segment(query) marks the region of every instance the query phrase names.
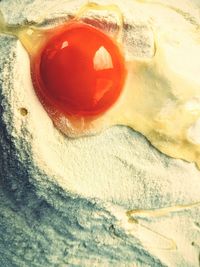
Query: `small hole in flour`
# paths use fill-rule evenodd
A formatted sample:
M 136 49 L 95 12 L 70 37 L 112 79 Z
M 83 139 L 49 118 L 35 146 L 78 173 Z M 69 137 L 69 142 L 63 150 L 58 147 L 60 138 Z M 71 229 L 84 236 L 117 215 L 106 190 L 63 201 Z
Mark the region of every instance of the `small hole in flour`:
M 19 110 L 21 115 L 24 116 L 26 116 L 28 114 L 28 110 L 25 108 L 20 108 Z

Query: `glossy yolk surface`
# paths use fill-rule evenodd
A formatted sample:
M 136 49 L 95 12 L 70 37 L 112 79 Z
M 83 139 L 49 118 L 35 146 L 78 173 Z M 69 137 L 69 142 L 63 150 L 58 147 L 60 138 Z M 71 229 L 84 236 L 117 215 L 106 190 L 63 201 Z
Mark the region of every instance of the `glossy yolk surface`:
M 91 26 L 79 22 L 75 22 L 67 25 L 57 32 L 55 32 L 53 37 L 49 39 L 47 43 L 33 61 L 33 65 L 32 69 L 37 92 L 44 102 L 49 103 L 61 113 L 76 116 L 89 116 L 98 115 L 106 111 L 109 107 L 113 105 L 118 98 L 122 90 L 126 74 L 124 60 L 117 45 L 105 34 L 99 30 Z

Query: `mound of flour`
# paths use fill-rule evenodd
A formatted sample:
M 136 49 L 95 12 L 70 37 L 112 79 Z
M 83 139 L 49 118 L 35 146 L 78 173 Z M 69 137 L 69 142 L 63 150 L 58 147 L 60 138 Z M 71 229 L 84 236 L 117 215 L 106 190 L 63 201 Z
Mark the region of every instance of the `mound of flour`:
M 0 266 L 7 266 L 181 266 L 198 266 L 200 247 L 199 209 L 200 205 L 200 172 L 194 165 L 167 157 L 153 148 L 143 136 L 125 127 L 113 127 L 96 136 L 74 139 L 65 138 L 54 126 L 35 95 L 31 81 L 28 55 L 18 40 L 10 36 L 0 35 L 0 97 L 1 107 L 0 130 L 0 185 Z M 63 19 L 69 11 L 73 13 L 83 1 L 60 1 L 36 1 L 0 1 L 0 7 L 8 23 L 21 24 L 29 22 L 43 23 L 45 21 L 54 24 Z M 150 38 L 145 38 L 148 34 L 147 24 L 158 16 L 164 20 L 185 21 L 181 14 L 161 5 L 153 5 L 144 1 L 127 1 L 131 8 L 121 4 L 128 21 L 134 15 L 134 33 L 137 39 L 135 46 L 136 56 L 142 57 L 151 54 Z M 197 26 L 199 22 L 199 10 L 186 1 L 174 5 L 188 18 L 187 23 Z M 172 1 L 160 1 L 164 4 L 173 5 Z M 101 3 L 111 3 L 114 1 L 101 1 Z

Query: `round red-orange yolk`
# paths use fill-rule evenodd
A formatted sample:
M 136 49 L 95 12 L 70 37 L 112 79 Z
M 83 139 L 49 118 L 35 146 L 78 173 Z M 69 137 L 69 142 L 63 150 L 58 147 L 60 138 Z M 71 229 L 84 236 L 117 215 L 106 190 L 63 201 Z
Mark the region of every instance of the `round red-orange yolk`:
M 121 93 L 125 79 L 126 73 L 124 59 L 119 48 L 111 38 L 101 31 L 87 24 L 75 22 L 67 25 L 56 33 L 51 37 L 35 59 L 33 63 L 33 73 L 36 83 L 36 89 L 43 102 L 47 102 L 57 110 L 65 114 L 80 116 L 89 116 L 98 115 L 104 112 L 115 103 Z

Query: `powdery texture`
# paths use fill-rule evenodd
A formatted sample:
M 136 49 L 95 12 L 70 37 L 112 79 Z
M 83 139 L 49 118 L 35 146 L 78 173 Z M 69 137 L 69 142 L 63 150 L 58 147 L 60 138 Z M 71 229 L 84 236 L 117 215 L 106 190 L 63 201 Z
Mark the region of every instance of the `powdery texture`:
M 76 139 L 67 138 L 57 131 L 36 97 L 31 83 L 29 61 L 27 54 L 19 42 L 14 37 L 0 36 L 0 99 L 1 105 L 0 132 L 0 217 L 0 266 L 10 267 L 17 266 L 122 266 L 146 266 L 195 267 L 199 265 L 200 239 L 199 226 L 200 174 L 194 165 L 178 160 L 168 158 L 153 148 L 143 136 L 125 127 L 115 127 L 106 131 L 99 135 L 91 137 Z M 0 7 L 13 23 L 22 22 L 18 12 L 22 12 L 22 17 L 31 20 L 36 20 L 43 11 L 49 10 L 49 3 L 53 4 L 57 1 L 32 1 L 20 2 L 2 1 Z M 48 13 L 50 17 L 60 17 L 60 11 L 55 9 Z M 32 9 L 31 19 L 27 15 Z M 28 113 L 24 113 L 21 108 L 27 109 Z M 33 10 L 37 6 L 38 12 Z M 68 12 L 62 9 L 63 14 Z

